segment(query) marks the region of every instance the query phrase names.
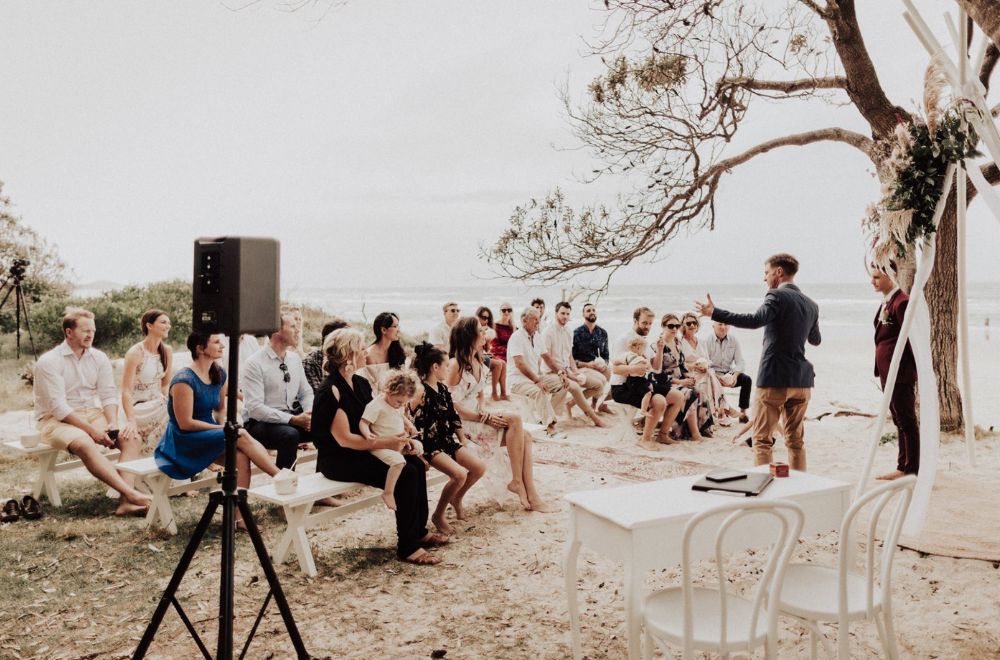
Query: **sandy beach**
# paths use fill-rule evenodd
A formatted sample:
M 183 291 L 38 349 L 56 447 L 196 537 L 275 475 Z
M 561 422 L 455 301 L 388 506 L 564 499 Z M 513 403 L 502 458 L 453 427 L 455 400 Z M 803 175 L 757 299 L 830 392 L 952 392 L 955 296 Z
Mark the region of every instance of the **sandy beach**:
M 434 570 L 401 564 L 393 559 L 394 534 L 390 512 L 374 508 L 309 533 L 320 573 L 314 580 L 301 575 L 293 562 L 278 569 L 309 651 L 320 658 L 425 658 L 438 649 L 449 658 L 569 658 L 568 614 L 560 567 L 566 537 L 567 505 L 561 498 L 568 492 L 704 472 L 715 466 L 750 466 L 752 453 L 726 429 L 702 443 L 682 442 L 651 453 L 638 448 L 622 416 L 611 430 L 599 430 L 578 419 L 561 423 L 566 438 L 536 441 L 537 482 L 561 511 L 552 514 L 522 513 L 511 499 L 499 507 L 481 486 L 469 493 L 471 515 L 442 554 L 447 562 Z M 896 560 L 894 602 L 897 636 L 904 658 L 1000 658 L 1000 570 L 993 562 L 936 556 L 901 549 Z M 811 472 L 851 482 L 857 479 L 874 422 L 870 417 L 823 415 L 848 408 L 874 414 L 880 398 L 870 371 L 870 353 L 857 340 L 830 339 L 809 354 L 819 374 L 805 431 Z M 621 567 L 585 549 L 581 554 L 579 585 L 585 655 L 589 658 L 623 658 L 626 654 Z M 973 348 L 976 416 L 985 430 L 977 444 L 978 468 L 969 468 L 962 439 L 946 436 L 941 446 L 939 471 L 978 476 L 984 482 L 982 506 L 996 507 L 1000 483 L 1000 440 L 987 429 L 1000 420 L 1000 407 L 988 381 L 1000 366 L 1000 354 L 981 338 Z M 82 647 L 72 629 L 62 632 L 62 642 L 37 655 L 25 652 L 29 632 L 5 629 L 0 636 L 3 657 L 125 657 L 130 653 L 168 577 L 173 557 L 164 557 L 162 567 L 140 574 L 145 582 L 120 630 L 90 638 Z M 181 595 L 199 603 L 200 627 L 212 639 L 216 561 L 210 550 L 197 556 Z M 58 640 L 62 620 L 88 609 L 76 595 L 46 592 L 44 579 L 26 587 L 44 602 L 32 624 Z M 164 553 L 162 536 L 145 532 L 138 520 L 125 523 L 130 546 L 117 549 L 128 561 L 102 578 L 113 585 L 135 578 L 127 568 Z M 248 629 L 265 590 L 247 548 L 241 548 L 237 579 L 237 631 Z M 195 651 L 175 615 L 169 614 L 158 638 L 157 657 L 188 658 Z M 290 650 L 276 613 L 271 613 L 254 643 L 252 657 L 286 657 Z M 794 559 L 835 564 L 836 533 L 803 539 Z M 781 619 L 780 657 L 807 657 L 809 636 L 790 620 Z M 852 658 L 881 657 L 875 626 L 856 624 L 851 629 Z M 81 486 L 96 494 L 90 477 L 76 473 L 59 476 L 65 499 L 73 500 Z M 259 519 L 269 543 L 282 531 L 280 515 L 260 509 Z M 27 487 L 27 471 L 5 468 L 4 493 Z M 679 569 L 648 575 L 650 589 L 678 583 Z M 894 466 L 895 444 L 878 448 L 876 474 Z M 2 534 L 21 534 L 20 553 L 31 554 L 32 532 L 5 524 Z M 760 566 L 759 558 L 746 554 L 732 558 L 745 576 Z M 750 364 L 754 364 L 759 347 L 754 333 L 740 334 Z M 7 413 L 0 421 L 8 436 L 24 414 Z M 88 517 L 81 528 L 95 535 L 105 519 Z M 192 513 L 181 524 L 182 539 L 194 524 Z M 4 566 L 26 566 L 20 554 L 16 563 L 5 557 Z M 4 455 L 6 467 L 20 460 Z

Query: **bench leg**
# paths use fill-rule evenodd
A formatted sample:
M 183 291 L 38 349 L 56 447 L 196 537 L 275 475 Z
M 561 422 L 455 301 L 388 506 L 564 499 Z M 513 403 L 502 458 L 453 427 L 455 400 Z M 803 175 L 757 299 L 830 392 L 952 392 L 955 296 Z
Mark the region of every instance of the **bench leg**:
M 152 503 L 146 516 L 147 527 L 151 527 L 156 523 L 173 535 L 177 535 L 177 529 L 169 499 L 168 493 L 171 483 L 170 477 L 162 473 L 144 477 L 145 483 L 150 487 Z
M 311 577 L 317 576 L 315 564 L 306 534 L 306 519 L 313 506 L 312 501 L 304 504 L 292 507 L 284 507 L 287 525 L 285 532 L 276 547 L 274 553 L 274 561 L 279 564 L 285 561 L 290 546 L 294 546 L 294 551 L 297 556 L 301 570 Z
M 55 477 L 55 468 L 58 451 L 55 450 L 38 455 L 39 464 L 38 473 L 35 484 L 33 488 L 33 497 L 38 500 L 44 494 L 48 499 L 51 505 L 57 507 L 61 507 L 61 500 Z

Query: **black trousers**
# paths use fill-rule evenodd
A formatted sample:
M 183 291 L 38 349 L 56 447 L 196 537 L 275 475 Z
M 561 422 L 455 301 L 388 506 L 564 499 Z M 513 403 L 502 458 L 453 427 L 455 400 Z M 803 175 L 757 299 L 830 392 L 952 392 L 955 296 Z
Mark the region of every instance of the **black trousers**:
M 290 468 L 295 463 L 299 444 L 310 441 L 308 434 L 300 428 L 290 424 L 267 423 L 251 419 L 246 422 L 245 427 L 248 433 L 263 444 L 266 448 L 277 452 L 276 462 L 277 468 Z
M 737 377 L 736 386 L 740 387 L 739 400 L 739 407 L 741 411 L 746 410 L 750 408 L 750 399 L 752 384 L 752 380 L 750 376 L 741 372 Z
M 906 474 L 917 474 L 919 467 L 920 451 L 919 425 L 916 410 L 916 400 L 915 383 L 900 383 L 896 382 L 890 402 L 890 412 L 898 433 L 898 458 L 897 469 Z
M 398 559 L 405 559 L 420 548 L 419 542 L 427 533 L 426 525 L 429 513 L 426 485 L 426 472 L 423 464 L 417 456 L 406 455 L 406 462 L 395 486 L 394 495 L 397 507 L 395 514 L 398 539 L 397 552 Z M 349 450 L 339 453 L 336 461 L 325 462 L 316 466 L 325 477 L 338 481 L 357 482 L 379 488 L 384 488 L 388 466 L 369 452 Z

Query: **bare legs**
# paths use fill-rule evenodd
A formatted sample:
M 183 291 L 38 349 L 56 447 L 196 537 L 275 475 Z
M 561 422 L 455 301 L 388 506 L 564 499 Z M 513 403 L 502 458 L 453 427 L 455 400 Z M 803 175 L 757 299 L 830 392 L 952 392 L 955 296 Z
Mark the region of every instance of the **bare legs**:
M 506 390 L 506 376 L 507 366 L 505 361 L 497 358 L 493 358 L 490 363 L 491 379 L 491 397 L 494 401 L 499 400 L 510 400 Z
M 504 412 L 503 417 L 509 425 L 502 440 L 506 445 L 511 464 L 512 480 L 508 486 L 508 490 L 518 495 L 522 505 L 526 510 L 546 513 L 558 510 L 547 504 L 541 497 L 535 487 L 533 476 L 533 461 L 532 454 L 533 440 L 530 435 L 524 431 L 521 419 L 519 415 Z
M 445 515 L 449 504 L 454 508 L 458 520 L 466 520 L 463 499 L 468 490 L 485 474 L 486 465 L 465 447 L 456 451 L 455 460 L 441 451 L 432 457 L 431 464 L 437 469 L 448 476 L 449 480 L 442 490 L 442 494 L 431 518 L 436 528 L 443 533 L 450 534 L 455 531 L 448 523 Z
M 653 431 L 658 421 L 667 408 L 665 398 L 661 395 L 652 395 L 644 422 L 643 431 L 639 444 L 643 448 L 649 450 L 658 450 L 657 444 L 653 442 L 652 437 Z
M 90 473 L 116 491 L 121 494 L 121 501 L 115 512 L 118 515 L 126 515 L 147 510 L 152 501 L 149 496 L 137 490 L 119 474 L 112 463 L 106 458 L 93 440 L 88 438 L 75 440 L 69 445 L 68 450 L 80 459 Z

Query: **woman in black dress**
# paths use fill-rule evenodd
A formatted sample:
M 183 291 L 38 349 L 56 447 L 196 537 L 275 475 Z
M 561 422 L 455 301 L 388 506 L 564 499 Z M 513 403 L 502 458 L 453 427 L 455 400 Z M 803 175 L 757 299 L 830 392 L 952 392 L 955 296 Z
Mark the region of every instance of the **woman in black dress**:
M 365 406 L 373 399 L 370 383 L 355 372 L 364 368 L 366 353 L 363 336 L 353 329 L 345 328 L 332 332 L 324 341 L 323 347 L 327 377 L 314 400 L 312 422 L 315 445 L 318 451 L 317 470 L 329 479 L 348 482 L 359 482 L 379 488 L 383 487 L 388 466 L 369 452 L 373 449 L 382 448 L 401 451 L 406 442 L 406 436 L 366 439 L 360 433 L 359 425 Z M 424 548 L 448 543 L 448 535 L 427 531 L 428 507 L 425 467 L 416 456 L 406 456 L 406 463 L 395 487 L 397 533 L 398 537 L 397 555 L 400 560 L 421 565 L 436 565 L 442 560 Z

